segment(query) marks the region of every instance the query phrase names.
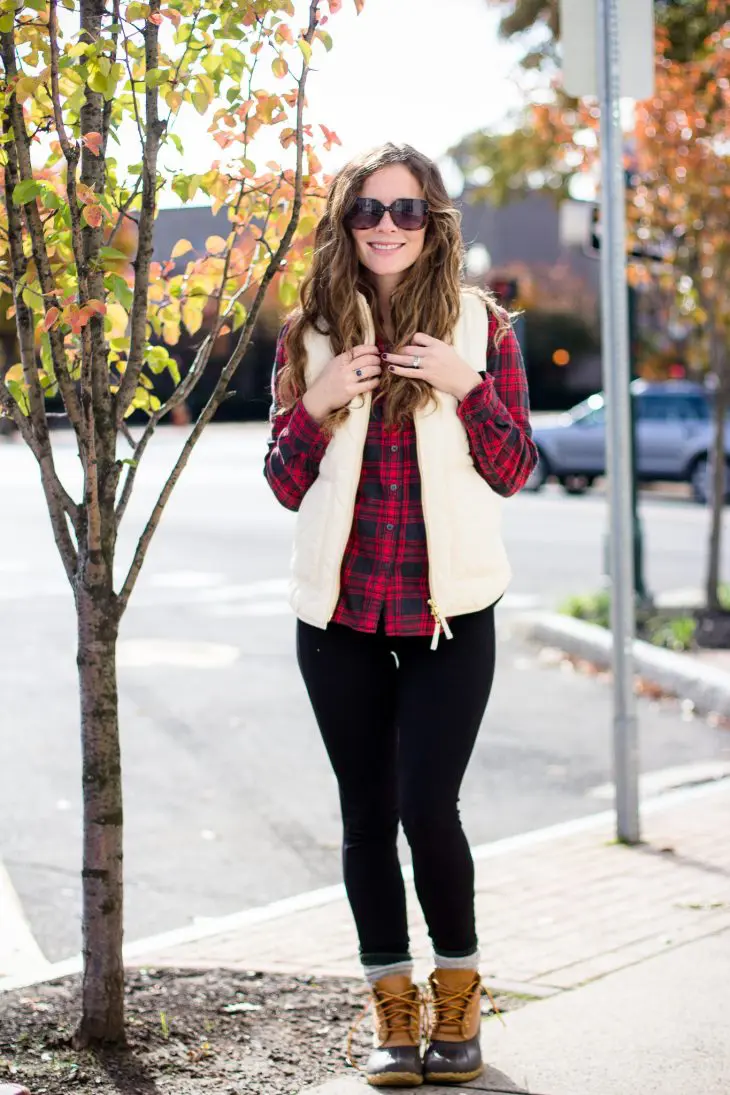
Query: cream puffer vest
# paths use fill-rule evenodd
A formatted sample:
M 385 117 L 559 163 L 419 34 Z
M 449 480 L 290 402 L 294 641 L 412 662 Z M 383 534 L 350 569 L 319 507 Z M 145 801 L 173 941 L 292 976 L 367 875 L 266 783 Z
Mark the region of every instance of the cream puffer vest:
M 505 592 L 511 573 L 501 535 L 501 499 L 476 471 L 469 450 L 467 433 L 456 412 L 458 401 L 451 395 L 435 392 L 435 402 L 417 411 L 414 417 L 429 565 L 430 607 L 435 623 L 433 641 L 434 648 L 442 628 L 448 639 L 452 636 L 446 618 L 477 611 L 495 602 Z M 347 420 L 335 430 L 319 467 L 318 476 L 303 499 L 297 518 L 290 590 L 290 604 L 299 619 L 324 630 L 333 614 L 339 597 L 341 565 L 351 529 L 371 408 L 370 392 L 351 401 Z M 455 350 L 477 373 L 485 369 L 488 322 L 484 302 L 477 296 L 464 291 L 453 341 Z M 304 338 L 307 353 L 306 382 L 310 386 L 334 355 L 328 337 L 310 329 Z M 375 342 L 373 319 L 365 299 L 361 298 L 367 345 Z

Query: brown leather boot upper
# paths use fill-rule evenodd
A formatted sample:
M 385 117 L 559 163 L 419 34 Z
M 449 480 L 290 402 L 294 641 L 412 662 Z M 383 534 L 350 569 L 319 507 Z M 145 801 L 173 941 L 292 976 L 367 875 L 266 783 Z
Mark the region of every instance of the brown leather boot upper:
M 481 982 L 479 974 L 476 970 L 447 969 L 437 968 L 429 977 L 432 1006 L 432 1028 L 430 1034 L 433 1041 L 457 1042 L 472 1039 L 479 1034 L 481 1023 Z
M 382 978 L 372 986 L 377 1044 L 383 1047 L 406 1046 L 419 1046 L 421 1034 L 421 997 L 418 989 L 408 975 L 391 975 Z

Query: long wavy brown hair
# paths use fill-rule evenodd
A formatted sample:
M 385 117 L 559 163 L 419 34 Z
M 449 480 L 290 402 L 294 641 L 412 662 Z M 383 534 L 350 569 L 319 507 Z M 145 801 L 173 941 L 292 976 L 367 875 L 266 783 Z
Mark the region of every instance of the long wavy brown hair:
M 410 344 L 419 330 L 443 341 L 450 341 L 460 312 L 460 294 L 462 290 L 463 246 L 460 228 L 461 216 L 451 200 L 436 164 L 410 146 L 388 143 L 349 162 L 336 174 L 328 193 L 325 211 L 316 230 L 312 265 L 300 288 L 300 305 L 288 322 L 285 340 L 287 362 L 277 381 L 277 401 L 281 412 L 289 410 L 306 389 L 305 372 L 307 360 L 304 337 L 309 326 L 329 337 L 335 357 L 365 342 L 366 332 L 357 294 L 362 294 L 371 308 L 377 336 L 384 336 L 384 326 L 371 273 L 359 262 L 354 241 L 343 220 L 368 177 L 388 165 L 403 164 L 417 180 L 430 207 L 423 250 L 414 264 L 406 271 L 390 299 L 393 353 Z M 403 421 L 432 399 L 432 389 L 425 381 L 398 376 L 384 369 L 375 399 L 384 401 L 384 420 L 390 425 Z M 475 289 L 498 319 L 498 340 L 508 328 L 509 318 L 490 294 Z M 330 415 L 323 426 L 330 434 L 349 412 L 346 407 Z

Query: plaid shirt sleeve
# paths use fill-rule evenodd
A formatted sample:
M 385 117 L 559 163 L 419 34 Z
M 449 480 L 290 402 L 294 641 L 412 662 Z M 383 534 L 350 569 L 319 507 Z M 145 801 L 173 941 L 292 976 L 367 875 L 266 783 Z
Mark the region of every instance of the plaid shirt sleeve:
M 290 411 L 280 413 L 277 394 L 278 375 L 286 364 L 285 336 L 286 324 L 279 333 L 271 384 L 272 400 L 270 415 L 271 430 L 264 467 L 264 475 L 278 501 L 287 509 L 298 510 L 305 495 L 318 475 L 319 465 L 329 443 L 319 425 L 309 414 L 300 399 Z
M 499 344 L 495 347 L 496 319 L 490 312 L 486 379 L 468 394 L 460 404 L 457 411 L 467 431 L 472 458 L 479 473 L 497 493 L 508 498 L 524 487 L 537 461 L 537 453 L 532 438 L 529 416 L 529 397 L 527 379 L 519 343 L 511 326 Z

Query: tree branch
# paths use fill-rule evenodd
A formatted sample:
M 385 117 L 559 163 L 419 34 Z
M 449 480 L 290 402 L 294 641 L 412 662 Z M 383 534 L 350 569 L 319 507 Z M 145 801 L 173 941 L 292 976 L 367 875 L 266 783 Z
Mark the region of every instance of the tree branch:
M 144 362 L 149 286 L 149 273 L 153 250 L 153 235 L 156 207 L 156 186 L 157 160 L 164 124 L 160 122 L 158 112 L 159 96 L 157 87 L 145 87 L 146 115 L 146 137 L 143 149 L 143 185 L 142 206 L 139 220 L 137 256 L 134 263 L 135 275 L 134 293 L 130 319 L 131 332 L 129 356 L 125 373 L 115 399 L 116 425 L 120 425 L 133 399 Z M 158 26 L 149 20 L 145 23 L 145 73 L 158 68 Z M 150 0 L 150 14 L 159 13 L 160 0 Z
M 175 465 L 162 490 L 138 543 L 128 572 L 120 592 L 117 603 L 120 616 L 125 611 L 139 575 L 151 541 L 173 490 L 200 436 L 225 397 L 227 386 L 248 349 L 254 325 L 267 289 L 289 247 L 298 223 L 302 202 L 304 139 L 303 125 L 304 91 L 309 68 L 305 60 L 298 85 L 296 128 L 296 164 L 294 198 L 290 219 L 275 255 L 266 269 L 234 353 L 223 370 L 207 403 L 186 441 Z M 310 0 L 309 23 L 305 39 L 311 44 L 318 22 L 318 0 Z
M 32 251 L 38 273 L 46 310 L 55 300 L 56 287 L 47 252 L 43 223 L 34 200 L 24 205 L 25 219 L 31 239 Z M 56 378 L 71 422 L 79 438 L 84 435 L 79 402 L 70 376 L 62 334 L 58 329 L 50 328 L 49 339 Z M 30 143 L 21 106 L 14 93 L 8 96 L 6 111 L 12 127 L 14 145 L 17 157 L 17 169 L 20 181 L 32 180 L 33 174 L 30 153 Z M 6 75 L 10 81 L 18 75 L 12 32 L 0 33 L 0 43 Z M 12 194 L 8 194 L 5 201 L 12 204 Z

